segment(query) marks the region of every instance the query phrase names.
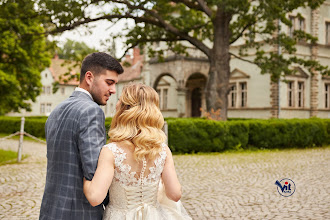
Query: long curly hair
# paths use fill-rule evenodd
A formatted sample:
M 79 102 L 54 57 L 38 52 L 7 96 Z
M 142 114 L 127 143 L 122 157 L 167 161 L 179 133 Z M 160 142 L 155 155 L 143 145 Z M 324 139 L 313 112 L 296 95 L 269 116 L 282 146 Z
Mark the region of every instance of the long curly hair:
M 134 153 L 134 157 L 137 161 L 141 161 L 144 157 L 150 159 L 154 159 L 161 150 L 161 145 L 166 141 L 166 136 L 162 130 L 161 130 L 164 124 L 164 119 L 159 108 L 159 97 L 157 93 L 153 88 L 140 83 L 130 83 L 124 87 L 116 107 L 116 112 L 112 120 L 111 127 L 108 134 L 110 138 L 110 142 L 115 142 L 128 141 L 134 144 L 135 148 Z

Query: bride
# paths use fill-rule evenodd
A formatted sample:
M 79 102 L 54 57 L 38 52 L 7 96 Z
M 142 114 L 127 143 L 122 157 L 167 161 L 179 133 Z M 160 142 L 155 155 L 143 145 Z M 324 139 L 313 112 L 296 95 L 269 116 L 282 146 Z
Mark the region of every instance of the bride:
M 116 113 L 112 121 L 109 133 L 110 143 L 104 146 L 101 151 L 98 162 L 98 166 L 92 181 L 88 181 L 84 178 L 84 193 L 91 205 L 95 206 L 100 204 L 104 199 L 109 191 L 110 202 L 106 207 L 103 219 L 109 220 L 126 219 L 146 219 L 153 220 L 162 219 L 166 220 L 177 219 L 191 219 L 180 202 L 181 194 L 181 186 L 177 177 L 171 152 L 168 146 L 165 145 L 166 137 L 161 129 L 164 123 L 163 117 L 159 109 L 159 99 L 158 95 L 154 89 L 148 86 L 141 84 L 131 83 L 124 87 L 122 94 L 116 106 Z

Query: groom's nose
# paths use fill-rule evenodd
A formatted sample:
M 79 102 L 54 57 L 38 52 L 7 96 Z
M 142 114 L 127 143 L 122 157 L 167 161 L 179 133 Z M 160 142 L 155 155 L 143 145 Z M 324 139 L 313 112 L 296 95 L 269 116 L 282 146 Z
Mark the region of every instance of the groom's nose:
M 113 94 L 117 93 L 116 92 L 116 85 L 115 84 L 111 86 L 109 90 L 110 95 Z

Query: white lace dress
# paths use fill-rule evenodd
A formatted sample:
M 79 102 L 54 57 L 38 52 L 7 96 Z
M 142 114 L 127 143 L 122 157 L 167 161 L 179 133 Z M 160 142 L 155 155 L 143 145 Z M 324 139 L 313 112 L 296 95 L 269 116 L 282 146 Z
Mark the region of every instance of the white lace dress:
M 114 176 L 109 191 L 110 202 L 106 207 L 103 219 L 108 220 L 118 220 L 122 219 L 129 220 L 162 220 L 191 219 L 182 205 L 180 201 L 176 203 L 167 199 L 164 193 L 160 193 L 158 192 L 161 176 L 165 162 L 166 154 L 165 145 L 162 146 L 162 150 L 154 162 L 153 166 L 149 166 L 149 173 L 145 178 L 144 174 L 146 171 L 147 165 L 147 161 L 143 159 L 143 166 L 138 179 L 135 171 L 134 173 L 131 166 L 127 163 L 127 153 L 121 148 L 114 143 L 103 146 L 110 149 L 114 155 L 115 159 L 115 169 Z

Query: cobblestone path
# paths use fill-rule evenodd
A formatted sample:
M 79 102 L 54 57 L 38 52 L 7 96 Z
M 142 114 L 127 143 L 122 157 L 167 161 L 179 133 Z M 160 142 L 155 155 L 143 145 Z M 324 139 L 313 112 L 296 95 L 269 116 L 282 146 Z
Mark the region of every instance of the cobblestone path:
M 330 219 L 330 147 L 313 149 L 244 153 L 229 153 L 213 155 L 182 155 L 174 157 L 179 178 L 183 186 L 183 196 L 182 201 L 187 210 L 194 219 L 310 219 Z M 25 141 L 22 153 L 31 155 L 19 164 L 4 165 L 0 167 L 0 219 L 38 219 L 39 210 L 44 187 L 46 171 L 46 145 Z M 291 197 L 283 197 L 278 192 L 274 181 L 289 178 L 293 180 L 296 186 L 296 192 Z M 0 148 L 17 150 L 18 141 L 8 140 L 0 142 Z

